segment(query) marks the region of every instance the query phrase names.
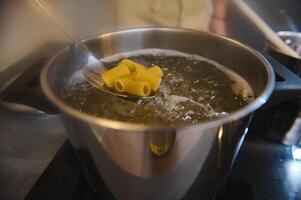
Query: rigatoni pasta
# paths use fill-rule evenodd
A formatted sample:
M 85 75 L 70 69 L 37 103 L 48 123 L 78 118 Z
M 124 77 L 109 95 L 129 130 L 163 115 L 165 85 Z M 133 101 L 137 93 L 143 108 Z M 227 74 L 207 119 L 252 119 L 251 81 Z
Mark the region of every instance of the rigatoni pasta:
M 117 79 L 124 76 L 130 75 L 130 72 L 128 68 L 124 65 L 119 65 L 101 74 L 102 78 L 104 81 L 107 87 L 113 87 L 113 85 L 116 79 Z
M 142 65 L 134 62 L 128 59 L 124 59 L 119 63 L 122 64 L 128 67 L 129 71 L 132 73 L 138 72 L 140 69 L 144 69 L 144 70 L 147 68 Z
M 114 84 L 114 88 L 119 92 L 125 92 L 132 95 L 139 96 L 149 96 L 151 92 L 151 88 L 149 83 L 145 81 L 138 81 L 134 80 L 130 77 L 124 77 L 116 80 Z
M 148 68 L 148 72 L 150 72 L 156 75 L 160 78 L 164 77 L 163 76 L 163 72 L 160 67 L 156 66 L 154 66 L 155 67 L 151 67 L 149 70 Z
M 163 71 L 157 66 L 152 67 L 148 68 L 140 64 L 134 62 L 128 59 L 123 59 L 117 66 L 101 74 L 105 84 L 109 87 L 114 89 L 118 92 L 123 93 L 127 93 L 136 96 L 149 96 L 152 92 L 156 92 L 160 86 L 161 80 L 163 76 Z
M 142 81 L 146 81 L 150 83 L 152 91 L 157 91 L 159 87 L 161 82 L 161 78 L 156 75 L 155 73 L 151 73 L 147 70 L 139 70 L 137 73 L 136 77 L 135 75 L 135 80 Z

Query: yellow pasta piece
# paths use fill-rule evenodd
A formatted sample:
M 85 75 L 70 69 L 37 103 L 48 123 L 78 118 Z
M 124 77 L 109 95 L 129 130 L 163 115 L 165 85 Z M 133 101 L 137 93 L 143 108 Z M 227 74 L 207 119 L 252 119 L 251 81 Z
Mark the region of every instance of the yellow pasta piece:
M 161 78 L 163 77 L 163 71 L 161 70 L 162 69 L 157 66 L 152 66 L 154 67 L 149 68 L 147 71 L 156 75 Z
M 133 78 L 129 76 L 130 77 L 124 77 L 117 79 L 114 83 L 114 88 L 119 92 L 126 92 L 132 95 L 139 96 L 149 96 L 151 92 L 151 88 L 149 83 L 145 81 L 137 81 L 133 80 Z
M 115 80 L 121 77 L 129 75 L 130 73 L 129 69 L 124 65 L 119 65 L 101 74 L 102 78 L 104 81 L 107 87 L 113 87 Z
M 146 70 L 139 70 L 137 73 L 136 77 L 135 75 L 135 80 L 141 81 L 145 81 L 149 82 L 150 85 L 152 90 L 155 91 L 157 91 L 159 87 L 161 82 L 161 78 L 159 78 L 156 74 L 152 73 L 150 73 Z
M 128 59 L 123 59 L 117 66 L 101 74 L 102 77 L 106 85 L 111 88 L 114 87 L 115 90 L 121 93 L 128 93 L 132 95 L 139 96 L 149 96 L 152 91 L 157 91 L 160 85 L 163 74 L 162 70 L 157 66 L 152 67 L 148 68 L 138 63 L 136 63 Z
M 128 66 L 129 71 L 132 73 L 138 72 L 140 69 L 146 69 L 143 65 L 139 64 L 128 59 L 124 59 L 118 64 L 122 64 L 126 66 L 127 68 Z

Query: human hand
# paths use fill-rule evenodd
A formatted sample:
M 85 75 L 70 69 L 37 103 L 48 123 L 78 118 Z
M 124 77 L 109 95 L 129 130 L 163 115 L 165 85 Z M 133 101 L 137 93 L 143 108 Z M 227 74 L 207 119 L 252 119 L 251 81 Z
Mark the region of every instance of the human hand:
M 211 19 L 209 26 L 209 31 L 217 34 L 224 35 L 224 36 L 227 34 L 226 29 L 226 25 L 227 9 L 229 1 L 230 0 L 213 0 L 213 11 Z
M 209 31 L 220 35 L 226 36 L 227 34 L 226 28 L 226 24 L 225 20 L 220 18 L 212 17 L 212 18 L 209 25 Z

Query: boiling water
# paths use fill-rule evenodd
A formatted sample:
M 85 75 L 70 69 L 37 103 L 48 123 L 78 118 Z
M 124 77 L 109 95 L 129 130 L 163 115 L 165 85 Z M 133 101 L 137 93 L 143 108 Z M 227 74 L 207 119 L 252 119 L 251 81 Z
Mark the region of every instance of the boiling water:
M 115 55 L 104 60 L 109 63 L 113 68 L 122 58 L 128 58 L 134 61 L 149 67 L 156 65 L 160 66 L 165 74 L 158 92 L 154 98 L 150 99 L 130 100 L 106 94 L 94 88 L 87 83 L 82 75 L 82 71 L 79 71 L 74 74 L 62 92 L 62 97 L 66 103 L 79 110 L 88 114 L 104 118 L 122 121 L 152 125 L 167 125 L 192 124 L 220 117 L 227 116 L 229 112 L 234 111 L 244 106 L 253 100 L 253 92 L 248 83 L 237 74 L 215 62 L 200 56 L 187 54 L 170 50 L 147 49 L 139 51 Z

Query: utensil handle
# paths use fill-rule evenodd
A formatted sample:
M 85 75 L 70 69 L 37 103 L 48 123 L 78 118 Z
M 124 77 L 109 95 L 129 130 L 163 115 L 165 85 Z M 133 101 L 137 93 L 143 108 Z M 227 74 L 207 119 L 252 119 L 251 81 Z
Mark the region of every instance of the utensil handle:
M 275 72 L 282 80 L 277 80 L 275 83 L 275 87 L 272 95 L 269 100 L 265 105 L 264 108 L 269 107 L 276 104 L 280 102 L 294 97 L 301 96 L 301 78 L 291 71 L 268 54 L 263 54 L 264 56 L 269 62 L 272 66 Z
M 233 0 L 234 5 L 237 6 L 238 9 L 249 18 L 251 22 L 255 24 L 256 26 L 262 33 L 265 37 L 265 39 L 278 49 L 287 54 L 293 57 L 298 58 L 300 57 L 296 52 L 286 45 L 270 27 L 242 0 Z
M 90 55 L 90 52 L 87 46 L 69 30 L 63 25 L 62 24 L 43 4 L 38 0 L 34 0 L 34 1 L 38 6 L 46 15 L 47 16 L 70 38 L 85 54 Z

